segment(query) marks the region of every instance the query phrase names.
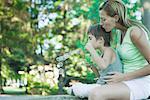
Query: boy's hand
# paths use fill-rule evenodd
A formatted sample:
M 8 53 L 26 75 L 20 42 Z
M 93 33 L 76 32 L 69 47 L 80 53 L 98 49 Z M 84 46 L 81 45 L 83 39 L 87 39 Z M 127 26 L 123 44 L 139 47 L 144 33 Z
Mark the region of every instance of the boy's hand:
M 86 43 L 85 47 L 89 52 L 92 48 L 93 50 L 93 47 L 91 43 L 90 44 L 90 40 L 88 40 L 87 45 Z

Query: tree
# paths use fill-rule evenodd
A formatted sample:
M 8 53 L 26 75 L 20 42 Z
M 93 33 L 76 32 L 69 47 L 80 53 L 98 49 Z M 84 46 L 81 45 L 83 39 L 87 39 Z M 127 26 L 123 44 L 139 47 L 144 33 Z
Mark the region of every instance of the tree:
M 33 46 L 31 34 L 32 29 L 30 27 L 30 18 L 28 12 L 27 13 L 28 4 L 25 3 L 19 0 L 2 0 L 0 3 L 0 43 L 0 48 L 1 54 L 0 65 L 1 72 L 0 77 L 1 81 L 5 75 L 5 78 L 12 77 L 16 77 L 18 74 L 18 70 L 23 70 L 26 68 L 22 66 L 29 65 L 26 63 L 30 63 L 27 60 L 27 58 L 31 57 L 33 54 L 34 53 L 30 51 L 34 49 Z M 6 68 L 7 64 L 9 66 L 12 73 L 11 74 L 10 72 L 8 77 L 5 73 L 10 71 L 4 71 L 3 68 Z M 1 83 L 2 85 L 2 80 Z M 13 73 L 15 74 L 12 74 Z
M 144 12 L 143 21 L 144 25 L 149 29 L 150 32 L 150 19 L 149 21 L 150 13 L 150 1 L 148 0 L 141 0 L 143 6 Z

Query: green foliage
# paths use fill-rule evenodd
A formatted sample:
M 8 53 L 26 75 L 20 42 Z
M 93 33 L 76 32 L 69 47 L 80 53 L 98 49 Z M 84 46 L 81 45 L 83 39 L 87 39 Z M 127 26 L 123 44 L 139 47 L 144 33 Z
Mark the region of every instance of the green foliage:
M 94 83 L 97 82 L 93 79 L 96 77 L 94 73 L 90 71 L 87 71 L 87 75 L 86 78 L 88 81 L 88 83 Z
M 32 84 L 31 83 L 29 87 L 28 85 L 28 91 L 30 94 L 39 95 L 49 95 L 50 94 L 52 90 L 50 88 L 49 84 L 48 84 L 44 82 L 45 83 L 39 82 L 31 82 Z M 54 92 L 54 91 L 53 90 L 53 92 Z
M 53 95 L 57 95 L 58 93 L 58 86 L 56 84 L 54 87 L 50 88 L 50 94 Z
M 17 9 L 25 9 L 26 7 L 24 6 L 26 6 L 24 2 L 21 0 L 14 0 L 14 7 Z
M 88 15 L 88 19 L 89 19 L 94 23 L 99 23 L 100 21 L 99 14 L 99 10 L 98 9 L 100 4 L 100 0 L 93 0 L 92 3 L 92 4 L 89 8 Z

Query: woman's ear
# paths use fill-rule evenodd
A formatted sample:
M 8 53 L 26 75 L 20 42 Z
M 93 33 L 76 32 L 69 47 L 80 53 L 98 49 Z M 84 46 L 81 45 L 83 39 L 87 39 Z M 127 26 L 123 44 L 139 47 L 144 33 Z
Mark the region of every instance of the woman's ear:
M 118 22 L 119 21 L 119 17 L 120 16 L 116 15 L 113 17 L 115 18 L 115 22 Z

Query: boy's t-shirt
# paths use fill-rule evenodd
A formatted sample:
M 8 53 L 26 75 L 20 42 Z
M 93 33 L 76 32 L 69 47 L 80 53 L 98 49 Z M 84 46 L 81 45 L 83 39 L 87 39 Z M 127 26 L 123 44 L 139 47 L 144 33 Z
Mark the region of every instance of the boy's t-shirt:
M 104 81 L 103 77 L 109 74 L 107 73 L 110 72 L 119 72 L 123 73 L 123 67 L 120 59 L 118 53 L 114 50 L 116 54 L 116 58 L 115 62 L 109 65 L 106 69 L 102 70 L 99 71 L 100 76 L 98 80 L 97 79 L 97 84 L 101 84 L 102 85 L 106 84 Z

